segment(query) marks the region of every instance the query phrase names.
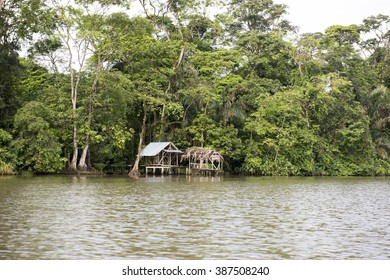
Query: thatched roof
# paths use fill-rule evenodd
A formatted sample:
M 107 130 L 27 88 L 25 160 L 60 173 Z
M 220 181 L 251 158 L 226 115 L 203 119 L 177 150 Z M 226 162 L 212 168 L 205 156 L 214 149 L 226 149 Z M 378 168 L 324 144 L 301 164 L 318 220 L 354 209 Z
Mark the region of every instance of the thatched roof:
M 197 161 L 203 161 L 207 160 L 212 161 L 222 161 L 224 160 L 222 156 L 218 151 L 214 149 L 206 148 L 205 148 L 194 147 L 186 149 L 186 150 L 182 156 L 182 160 L 185 159 L 189 159 Z

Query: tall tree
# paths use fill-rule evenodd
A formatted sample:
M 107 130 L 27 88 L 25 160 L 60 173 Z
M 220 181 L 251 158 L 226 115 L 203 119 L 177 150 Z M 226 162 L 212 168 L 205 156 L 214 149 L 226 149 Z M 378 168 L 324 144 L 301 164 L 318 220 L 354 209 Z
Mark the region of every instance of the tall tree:
M 9 147 L 12 139 L 12 135 L 6 131 L 0 128 L 0 175 L 4 175 L 13 174 L 14 170 L 14 166 L 16 157 L 10 149 Z
M 323 57 L 323 52 L 322 43 L 324 39 L 324 34 L 320 33 L 307 33 L 299 36 L 295 42 L 294 41 L 294 46 L 291 50 L 290 54 L 295 64 L 298 68 L 298 73 L 299 75 L 298 82 L 303 81 L 307 81 L 312 77 L 318 75 L 322 73 L 322 69 L 326 63 Z
M 369 120 L 365 113 L 364 108 L 355 100 L 351 82 L 333 73 L 326 76 L 320 76 L 303 87 L 297 87 L 271 95 L 265 95 L 259 98 L 259 107 L 247 123 L 246 129 L 252 135 L 248 142 L 247 159 L 243 166 L 244 170 L 253 173 L 264 174 L 295 175 L 363 175 L 371 173 L 374 163 L 374 147 L 369 131 Z
M 262 33 L 278 31 L 284 33 L 287 31 L 291 31 L 295 28 L 288 21 L 283 18 L 287 12 L 287 6 L 283 4 L 275 4 L 273 0 L 247 0 L 243 1 L 239 0 L 231 0 L 229 4 L 229 10 L 233 17 L 233 22 L 231 26 L 231 31 L 238 34 L 253 31 Z
M 108 29 L 107 22 L 107 16 L 112 4 L 121 3 L 116 1 L 84 1 L 77 1 L 83 8 L 85 12 L 80 19 L 80 23 L 77 29 L 79 33 L 79 37 L 85 41 L 90 52 L 93 55 L 91 61 L 93 65 L 89 74 L 92 75 L 92 79 L 91 84 L 86 103 L 86 120 L 84 121 L 83 128 L 85 137 L 83 150 L 78 163 L 78 170 L 84 171 L 91 168 L 90 150 L 91 142 L 92 123 L 94 118 L 94 111 L 95 103 L 98 93 L 98 85 L 105 69 L 103 65 L 108 59 L 109 54 L 106 51 L 108 36 L 110 36 L 103 31 Z M 89 8 L 93 4 L 94 9 Z M 89 155 L 88 160 L 87 162 L 87 156 Z
M 370 93 L 364 101 L 364 103 L 366 106 L 368 114 L 371 120 L 370 124 L 372 137 L 375 144 L 378 157 L 383 160 L 390 160 L 390 90 L 382 85 L 377 88 Z
M 364 52 L 369 54 L 369 59 L 370 63 L 376 70 L 378 74 L 380 81 L 388 87 L 390 87 L 390 43 L 390 15 L 378 15 L 369 17 L 363 21 L 363 23 L 360 27 L 362 31 L 369 38 L 361 42 L 362 47 Z
M 163 54 L 163 60 L 159 63 L 165 68 L 159 67 L 160 72 L 160 80 L 155 80 L 164 88 L 165 88 L 163 93 L 165 98 L 161 99 L 161 97 L 154 100 L 152 103 L 161 102 L 158 106 L 160 109 L 160 129 L 158 135 L 160 140 L 165 139 L 166 115 L 170 112 L 166 112 L 170 109 L 175 111 L 178 108 L 171 96 L 176 75 L 182 64 L 185 58 L 188 43 L 184 33 L 183 19 L 185 19 L 187 11 L 194 7 L 192 0 L 188 2 L 178 1 L 168 1 L 165 6 L 156 11 L 155 4 L 151 3 L 154 1 L 149 1 L 149 4 L 153 11 L 153 15 L 149 13 L 145 1 L 140 1 L 147 17 L 151 22 L 153 24 L 158 27 L 163 27 L 161 32 L 165 34 L 165 41 L 155 41 L 155 44 L 160 45 L 162 50 L 171 50 Z M 137 158 L 129 175 L 134 175 L 138 174 L 138 166 L 145 132 L 146 118 L 146 113 L 144 113 L 139 142 Z M 166 24 L 162 24 L 170 21 L 165 19 L 167 15 L 171 15 L 174 20 L 176 25 L 174 29 L 168 30 Z M 169 56 L 171 60 L 171 65 L 167 64 L 167 59 Z M 148 108 L 144 103 L 143 107 L 144 111 Z M 150 97 L 148 101 L 150 107 L 150 101 Z M 152 106 L 154 111 L 156 107 Z
M 79 143 L 78 103 L 78 99 L 82 75 L 85 65 L 88 53 L 88 48 L 89 42 L 77 36 L 77 24 L 81 23 L 82 12 L 81 10 L 61 1 L 52 1 L 55 16 L 53 19 L 53 24 L 56 28 L 51 35 L 53 37 L 61 43 L 61 50 L 63 53 L 64 61 L 64 65 L 60 65 L 69 75 L 71 109 L 71 114 L 70 118 L 73 124 L 73 148 L 72 159 L 69 167 L 72 172 L 77 172 L 78 151 Z
M 17 95 L 15 94 L 14 87 L 17 81 L 17 75 L 20 74 L 20 66 L 18 60 L 18 53 L 21 41 L 26 39 L 30 39 L 34 33 L 38 32 L 45 27 L 47 22 L 49 10 L 42 0 L 29 0 L 25 1 L 19 0 L 2 0 L 0 3 L 0 127 L 9 128 L 12 123 L 11 118 L 16 111 L 19 105 L 19 101 Z
M 17 137 L 13 142 L 13 146 L 18 156 L 17 168 L 37 173 L 54 173 L 62 170 L 65 162 L 65 158 L 61 157 L 61 146 L 51 124 L 53 116 L 52 112 L 43 104 L 36 101 L 31 101 L 20 109 L 15 116 L 14 126 L 17 133 Z

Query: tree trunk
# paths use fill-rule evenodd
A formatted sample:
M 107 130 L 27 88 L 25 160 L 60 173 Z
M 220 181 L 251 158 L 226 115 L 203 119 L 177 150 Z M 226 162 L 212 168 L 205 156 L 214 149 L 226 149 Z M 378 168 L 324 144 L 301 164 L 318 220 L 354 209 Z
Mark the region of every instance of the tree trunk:
M 77 105 L 77 90 L 75 86 L 74 85 L 74 73 L 72 68 L 71 68 L 70 69 L 71 89 L 72 112 L 73 124 L 73 155 L 72 160 L 70 166 L 70 170 L 73 172 L 77 172 L 77 168 L 78 150 L 78 137 L 77 116 L 77 111 L 76 113 Z M 70 62 L 70 67 L 72 66 Z
M 88 132 L 91 128 L 93 117 L 94 112 L 94 108 L 93 103 L 98 91 L 97 87 L 100 76 L 101 68 L 102 68 L 101 59 L 100 49 L 99 49 L 97 57 L 98 59 L 95 70 L 95 76 L 92 84 L 91 93 L 89 97 L 88 110 L 87 126 L 87 130 Z M 86 137 L 86 143 L 79 161 L 79 170 L 85 171 L 91 168 L 91 163 L 90 165 L 91 159 L 90 148 L 91 142 L 90 137 L 90 133 L 87 133 L 85 137 Z M 87 161 L 87 156 L 88 158 L 88 164 Z
M 159 139 L 161 141 L 163 141 L 165 137 L 164 133 L 165 117 L 165 105 L 164 103 L 162 110 L 160 122 L 160 126 Z
M 84 171 L 88 169 L 87 160 L 86 160 L 88 155 L 90 156 L 89 152 L 91 143 L 90 137 L 90 133 L 86 133 L 85 138 L 85 145 L 81 156 L 78 165 L 79 169 Z M 93 117 L 93 101 L 95 97 L 97 88 L 97 85 L 98 75 L 96 75 L 92 87 L 92 94 L 90 95 L 88 107 L 88 116 L 86 126 L 87 124 L 87 130 L 88 132 L 91 128 L 92 121 Z
M 88 170 L 88 168 L 86 160 L 88 154 L 90 143 L 90 138 L 88 133 L 86 136 L 86 145 L 85 145 L 81 156 L 79 161 L 78 168 L 80 171 L 84 171 Z
M 73 27 L 75 27 L 74 23 L 81 18 L 77 18 L 76 14 L 73 14 L 72 20 L 66 20 L 56 25 L 57 30 L 55 35 L 60 35 L 61 40 L 68 53 L 67 63 L 68 61 L 68 68 L 70 75 L 70 79 L 72 111 L 71 120 L 73 124 L 73 154 L 69 169 L 72 172 L 77 172 L 78 148 L 78 123 L 77 104 L 78 92 L 85 62 L 86 61 L 89 44 L 85 39 L 77 40 L 77 36 L 75 36 Z M 51 3 L 54 5 L 54 9 L 59 11 L 61 15 L 68 18 L 69 16 L 60 3 Z M 74 69 L 74 64 L 78 63 L 78 70 Z
M 280 135 L 282 130 L 283 130 L 285 119 L 286 118 L 284 115 L 281 127 L 279 129 L 277 137 L 277 145 L 275 150 L 274 165 L 275 165 L 275 167 L 277 162 L 280 149 Z
M 298 66 L 301 79 L 302 79 L 304 75 L 303 72 L 302 67 L 302 63 L 298 63 Z
M 78 150 L 78 146 L 77 129 L 77 125 L 78 124 L 74 123 L 73 132 L 73 153 L 72 160 L 70 166 L 70 170 L 74 172 L 77 172 L 77 166 Z
M 141 157 L 141 153 L 143 144 L 143 140 L 145 133 L 146 128 L 146 124 L 147 114 L 146 106 L 144 103 L 144 112 L 142 125 L 140 135 L 139 143 L 138 148 L 138 152 L 135 163 L 134 164 L 132 169 L 128 174 L 128 176 L 133 177 L 137 177 L 140 175 L 139 170 L 139 164 Z
M 160 121 L 160 125 L 159 140 L 162 141 L 163 141 L 165 137 L 164 133 L 165 121 L 165 113 L 166 107 L 164 103 L 162 110 Z M 173 67 L 173 73 L 175 74 L 177 70 L 182 63 L 184 59 L 185 53 L 185 47 L 183 47 L 180 52 L 178 59 L 176 63 Z M 168 80 L 168 85 L 165 91 L 165 96 L 169 96 L 169 92 L 172 86 L 172 76 L 170 76 Z
M 87 166 L 88 170 L 92 170 L 91 155 L 91 149 L 89 146 L 87 156 Z
M 70 171 L 77 172 L 78 146 L 78 137 L 77 114 L 77 104 L 78 90 L 80 83 L 82 71 L 81 70 L 83 67 L 86 57 L 86 53 L 87 45 L 82 54 L 80 64 L 80 71 L 79 69 L 75 78 L 75 71 L 73 68 L 73 58 L 72 47 L 70 43 L 71 37 L 70 31 L 71 30 L 67 29 L 67 38 L 65 42 L 67 46 L 69 53 L 69 68 L 70 74 L 71 96 L 72 107 L 73 129 L 73 155 L 70 167 Z

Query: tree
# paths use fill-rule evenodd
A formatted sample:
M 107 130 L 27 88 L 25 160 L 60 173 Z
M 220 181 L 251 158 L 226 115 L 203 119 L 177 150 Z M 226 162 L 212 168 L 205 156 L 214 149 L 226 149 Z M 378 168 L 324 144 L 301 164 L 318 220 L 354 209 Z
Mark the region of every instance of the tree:
M 134 165 L 129 174 L 131 176 L 138 174 L 138 167 L 146 126 L 147 110 L 160 113 L 160 129 L 158 135 L 161 141 L 165 137 L 166 117 L 170 112 L 168 110 L 179 112 L 181 107 L 172 99 L 172 93 L 175 77 L 185 58 L 187 41 L 183 31 L 182 19 L 186 14 L 187 8 L 191 8 L 192 2 L 187 3 L 179 1 L 167 1 L 165 8 L 162 8 L 157 12 L 151 0 L 150 5 L 155 12 L 152 16 L 148 11 L 145 1 L 140 1 L 149 20 L 154 26 L 163 27 L 162 32 L 165 36 L 165 40 L 157 40 L 150 38 L 151 33 L 144 39 L 146 50 L 149 52 L 140 54 L 140 50 L 133 50 L 133 52 L 139 54 L 132 59 L 137 61 L 141 57 L 149 60 L 148 67 L 142 67 L 140 73 L 151 72 L 137 81 L 143 80 L 143 82 L 137 84 L 144 86 L 144 82 L 152 78 L 154 82 L 149 85 L 154 85 L 161 88 L 150 90 L 156 94 L 145 99 L 143 90 L 139 91 L 141 99 L 144 102 L 142 107 L 144 112 L 143 119 L 139 136 L 138 154 Z M 169 12 L 176 21 L 176 28 L 171 29 L 169 33 L 166 25 L 160 23 L 166 22 L 165 17 Z M 134 67 L 129 69 L 133 74 Z M 153 65 L 155 69 L 148 68 Z M 159 90 L 163 89 L 163 95 Z M 155 49 L 156 44 L 159 50 Z
M 21 72 L 17 52 L 20 48 L 20 44 L 22 40 L 31 39 L 33 34 L 38 32 L 47 26 L 47 21 L 50 15 L 50 9 L 40 0 L 29 0 L 25 1 L 19 0 L 4 0 L 0 2 L 0 127 L 9 128 L 12 124 L 12 118 L 20 104 L 20 101 L 15 93 L 14 88 L 17 83 L 18 76 Z
M 14 174 L 13 173 L 14 171 L 15 155 L 11 152 L 9 147 L 13 136 L 6 131 L 2 129 L 0 129 L 0 175 Z
M 28 170 L 37 173 L 51 173 L 60 171 L 64 168 L 65 158 L 61 157 L 61 146 L 51 125 L 53 115 L 43 104 L 35 101 L 31 101 L 21 108 L 18 111 L 15 117 L 14 125 L 17 135 L 12 144 L 18 157 L 17 168 L 21 170 Z
M 309 94 L 310 100 L 308 108 L 308 114 L 312 123 L 313 127 L 317 127 L 318 140 L 315 149 L 316 172 L 320 174 L 339 175 L 362 175 L 371 174 L 374 162 L 374 146 L 370 135 L 369 124 L 369 120 L 361 103 L 357 101 L 353 89 L 352 83 L 339 75 L 334 73 L 329 74 L 320 76 L 313 80 L 313 85 L 310 89 Z
M 252 173 L 274 175 L 363 175 L 372 173 L 374 161 L 374 147 L 369 131 L 369 121 L 361 104 L 355 100 L 350 82 L 340 77 L 336 74 L 329 74 L 325 76 L 319 76 L 311 82 L 302 87 L 296 87 L 278 92 L 273 95 L 264 95 L 258 99 L 258 109 L 247 122 L 246 129 L 247 133 L 251 135 L 247 143 L 246 160 L 243 166 L 243 170 Z
M 105 30 L 109 28 L 107 25 L 107 15 L 109 7 L 108 5 L 113 1 L 104 1 L 97 6 L 97 10 L 91 13 L 89 7 L 89 1 L 81 1 L 80 3 L 88 13 L 83 15 L 80 20 L 82 20 L 78 27 L 79 35 L 87 44 L 88 49 L 93 55 L 91 60 L 93 67 L 91 65 L 89 74 L 92 76 L 90 90 L 86 90 L 89 91 L 86 103 L 86 118 L 83 127 L 85 138 L 83 150 L 78 163 L 78 170 L 84 171 L 92 168 L 91 163 L 90 154 L 92 126 L 96 104 L 96 99 L 99 93 L 99 84 L 102 76 L 105 70 L 103 65 L 110 55 L 106 50 L 107 46 L 108 34 L 105 34 Z M 87 155 L 89 155 L 89 159 L 87 163 Z
M 360 38 L 359 32 L 357 26 L 343 26 L 335 25 L 327 28 L 325 32 L 324 42 L 323 43 L 327 51 L 323 53 L 324 56 L 327 63 L 325 68 L 329 69 L 328 72 L 337 72 L 344 73 L 349 70 L 350 61 L 354 59 L 360 57 L 353 45 L 358 43 Z
M 307 33 L 299 36 L 291 50 L 290 54 L 298 68 L 299 78 L 296 79 L 295 83 L 306 82 L 312 77 L 322 74 L 322 70 L 326 62 L 323 56 L 324 51 L 322 45 L 323 40 L 324 42 L 324 34 L 320 33 Z
M 69 73 L 70 93 L 70 97 L 72 109 L 70 118 L 72 119 L 73 127 L 73 153 L 71 162 L 69 167 L 72 172 L 77 172 L 78 151 L 79 139 L 78 110 L 77 112 L 78 103 L 78 99 L 81 80 L 88 52 L 88 42 L 77 37 L 77 23 L 79 23 L 82 15 L 82 11 L 59 1 L 53 1 L 53 20 L 52 24 L 56 27 L 50 35 L 57 42 L 55 47 L 60 46 L 59 51 L 63 51 L 64 63 L 66 65 L 60 65 Z M 57 51 L 57 48 L 52 49 Z M 58 66 L 53 68 L 59 68 Z
M 8 129 L 11 125 L 11 121 L 12 117 L 15 113 L 19 105 L 18 97 L 14 93 L 14 88 L 17 81 L 18 76 L 20 73 L 20 66 L 15 52 L 11 51 L 4 46 L 0 45 L 0 127 Z
M 307 116 L 304 113 L 303 105 L 305 101 L 305 97 L 302 89 L 298 88 L 293 90 L 279 92 L 274 95 L 265 95 L 258 98 L 259 109 L 251 116 L 246 125 L 246 131 L 253 136 L 247 141 L 246 158 L 243 167 L 244 172 L 267 175 L 308 175 L 313 173 L 314 163 L 313 148 L 316 138 Z
M 51 37 L 45 38 L 38 43 L 35 48 L 42 55 L 47 55 L 52 63 L 60 63 L 64 62 L 64 65 L 54 65 L 53 69 L 61 68 L 65 70 L 69 73 L 70 92 L 70 98 L 72 106 L 71 117 L 73 124 L 73 149 L 72 158 L 69 168 L 74 172 L 87 169 L 86 158 L 90 145 L 90 136 L 88 132 L 92 118 L 92 103 L 93 95 L 96 94 L 96 86 L 102 69 L 101 50 L 97 51 L 98 62 L 95 67 L 95 77 L 92 82 L 88 116 L 86 120 L 86 138 L 84 148 L 79 162 L 79 157 L 78 153 L 80 137 L 80 117 L 78 108 L 79 104 L 80 87 L 83 82 L 84 71 L 85 71 L 87 59 L 95 50 L 99 45 L 99 34 L 98 30 L 104 23 L 104 14 L 88 14 L 90 8 L 96 5 L 98 10 L 103 9 L 113 3 L 119 3 L 122 1 L 94 1 L 85 0 L 81 1 L 75 1 L 79 4 L 76 8 L 58 1 L 53 2 L 53 11 L 54 15 L 52 24 L 56 29 L 48 35 Z M 58 51 L 62 53 L 62 60 L 56 60 L 57 55 L 53 54 Z
M 141 111 L 141 122 L 139 126 L 139 134 L 138 155 L 142 148 L 143 140 L 146 132 L 147 120 L 148 115 L 161 111 L 161 116 L 166 113 L 169 102 L 169 95 L 167 91 L 170 87 L 170 77 L 172 74 L 172 60 L 176 64 L 176 59 L 181 52 L 178 45 L 174 42 L 170 41 L 161 42 L 152 36 L 153 31 L 153 27 L 148 20 L 141 18 L 130 19 L 127 15 L 121 14 L 115 14 L 111 20 L 115 20 L 111 33 L 117 40 L 110 41 L 109 49 L 115 50 L 109 58 L 109 63 L 115 63 L 115 68 L 123 72 L 133 86 L 130 94 L 134 95 Z M 133 167 L 133 174 L 138 174 L 138 169 L 139 155 Z
M 379 86 L 378 88 L 372 91 L 364 102 L 366 106 L 368 114 L 371 120 L 370 124 L 372 137 L 376 147 L 376 151 L 379 159 L 386 160 L 390 160 L 390 90 L 384 86 Z
M 369 17 L 363 21 L 363 23 L 360 27 L 363 33 L 368 35 L 370 37 L 360 43 L 364 52 L 369 54 L 369 59 L 370 63 L 374 68 L 377 71 L 379 80 L 388 87 L 390 87 L 390 77 L 389 73 L 390 65 L 390 16 L 384 15 L 378 14 L 380 15 Z
M 93 156 L 93 162 L 102 163 L 123 163 L 127 154 L 126 148 L 128 148 L 127 143 L 133 139 L 134 135 L 134 130 L 128 122 L 128 116 L 131 110 L 130 107 L 135 102 L 135 97 L 132 93 L 134 88 L 127 78 L 122 72 L 110 70 L 112 71 L 103 71 L 100 76 L 96 94 L 93 101 L 93 123 L 92 121 L 89 128 L 90 142 L 90 151 Z
M 288 74 L 296 68 L 291 62 L 290 57 L 290 51 L 291 47 L 289 43 L 285 42 L 283 38 L 276 33 L 266 33 L 248 32 L 248 33 L 241 35 L 238 44 L 238 48 L 245 53 L 247 60 L 248 67 L 257 77 L 262 78 L 276 80 L 283 85 L 287 85 L 291 83 L 291 75 Z
M 261 33 L 265 33 L 277 31 L 283 32 L 294 30 L 294 27 L 286 20 L 282 18 L 287 12 L 287 6 L 283 4 L 276 4 L 271 0 L 247 0 L 243 1 L 239 0 L 231 0 L 229 4 L 231 13 L 234 19 L 230 28 L 233 33 L 251 32 L 252 31 Z

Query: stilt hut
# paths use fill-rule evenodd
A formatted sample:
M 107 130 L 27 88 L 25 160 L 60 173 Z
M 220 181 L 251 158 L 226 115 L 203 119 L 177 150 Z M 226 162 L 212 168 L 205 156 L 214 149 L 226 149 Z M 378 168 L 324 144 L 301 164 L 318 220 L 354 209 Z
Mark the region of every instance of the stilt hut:
M 141 153 L 141 157 L 145 159 L 145 170 L 147 175 L 151 170 L 153 174 L 156 174 L 156 171 L 161 174 L 167 173 L 170 174 L 177 174 L 179 171 L 179 156 L 184 153 L 176 147 L 172 142 L 151 142 L 143 149 Z
M 182 156 L 182 160 L 188 160 L 188 167 L 185 172 L 189 175 L 193 174 L 196 175 L 211 176 L 218 175 L 223 173 L 223 162 L 224 160 L 221 154 L 217 151 L 213 149 L 201 148 L 197 148 L 193 147 L 186 150 Z

